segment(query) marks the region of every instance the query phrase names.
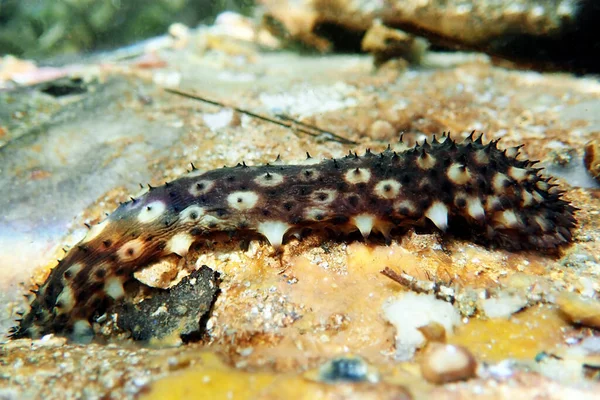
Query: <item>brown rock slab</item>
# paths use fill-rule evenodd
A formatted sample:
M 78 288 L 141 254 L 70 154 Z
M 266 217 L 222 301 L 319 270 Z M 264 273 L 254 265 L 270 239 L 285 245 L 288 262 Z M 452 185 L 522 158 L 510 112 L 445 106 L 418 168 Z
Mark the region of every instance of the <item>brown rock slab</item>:
M 116 324 L 119 329 L 130 333 L 134 340 L 158 342 L 185 340 L 202 337 L 207 320 L 219 290 L 219 274 L 205 266 L 193 272 L 172 288 L 165 290 L 156 289 L 156 293 L 136 304 L 126 303 L 118 305 L 113 312 L 116 316 Z

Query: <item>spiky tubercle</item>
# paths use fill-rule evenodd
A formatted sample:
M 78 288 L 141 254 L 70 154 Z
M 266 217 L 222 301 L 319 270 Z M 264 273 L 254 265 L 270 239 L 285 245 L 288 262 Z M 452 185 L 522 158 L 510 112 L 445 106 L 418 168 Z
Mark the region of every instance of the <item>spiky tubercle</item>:
M 398 153 L 389 148 L 378 155 L 368 150 L 363 157 L 351 152 L 346 157 L 319 162 L 310 156 L 301 164 L 283 165 L 279 159 L 271 164 L 250 167 L 243 163 L 235 167 L 202 172 L 194 166 L 188 175 L 156 188 L 122 205 L 100 224 L 93 226 L 81 243 L 70 250 L 40 288 L 27 313 L 14 333 L 13 337 L 36 336 L 50 332 L 75 335 L 89 333 L 93 318 L 103 312 L 111 301 L 124 296 L 123 285 L 132 278 L 134 271 L 171 255 L 185 256 L 192 243 L 216 232 L 239 232 L 246 235 L 262 235 L 276 248 L 290 235 L 305 228 L 327 228 L 346 233 L 358 230 L 365 238 L 375 231 L 389 240 L 393 232 L 415 227 L 450 233 L 483 244 L 514 250 L 528 249 L 552 252 L 571 241 L 575 210 L 531 162 L 517 159 L 519 147 L 500 151 L 495 140 L 487 144 L 470 136 L 460 144 L 444 136 Z

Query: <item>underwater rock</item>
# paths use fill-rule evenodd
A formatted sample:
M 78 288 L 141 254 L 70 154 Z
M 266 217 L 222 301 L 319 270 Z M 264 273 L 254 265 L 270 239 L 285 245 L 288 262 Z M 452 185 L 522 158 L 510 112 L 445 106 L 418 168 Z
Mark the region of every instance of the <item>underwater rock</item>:
M 600 139 L 595 139 L 586 144 L 585 148 L 584 161 L 585 166 L 587 170 L 594 179 L 600 184 Z
M 362 358 L 353 356 L 344 356 L 332 360 L 323 365 L 319 370 L 319 381 L 330 383 L 343 382 L 377 382 L 379 379 L 379 374 L 365 362 Z
M 461 346 L 433 343 L 427 348 L 420 363 L 421 372 L 424 378 L 431 383 L 442 384 L 461 380 L 465 380 L 475 376 L 477 365 L 476 361 L 470 351 Z
M 561 311 L 565 315 L 566 319 L 575 324 L 579 324 L 600 330 L 600 302 L 594 299 L 582 297 L 574 293 L 564 292 L 558 296 L 557 301 L 556 301 Z
M 580 73 L 600 72 L 600 62 L 596 55 L 597 20 L 600 15 L 600 4 L 591 0 L 577 2 L 556 0 L 545 2 L 532 2 L 528 0 L 521 0 L 506 2 L 449 0 L 451 1 L 430 0 L 388 1 L 375 3 L 356 0 L 283 1 L 275 0 L 262 0 L 266 7 L 265 20 L 271 26 L 276 27 L 274 33 L 318 50 L 358 51 L 365 34 L 378 19 L 386 26 L 427 38 L 435 47 L 446 49 L 458 49 L 480 51 L 530 67 L 576 71 Z
M 175 334 L 184 340 L 199 337 L 203 332 L 202 320 L 206 320 L 219 291 L 219 274 L 205 265 L 193 272 L 174 287 L 165 291 L 159 291 L 153 296 L 137 304 L 125 303 L 116 307 L 114 312 L 118 315 L 117 326 L 125 331 L 131 332 L 132 338 L 138 340 L 164 339 Z
M 375 65 L 379 66 L 391 59 L 396 58 L 401 58 L 412 64 L 419 64 L 423 55 L 427 48 L 427 42 L 421 38 L 410 35 L 400 30 L 388 28 L 379 21 L 375 21 L 374 23 L 365 34 L 361 44 L 362 50 L 373 54 L 375 59 Z

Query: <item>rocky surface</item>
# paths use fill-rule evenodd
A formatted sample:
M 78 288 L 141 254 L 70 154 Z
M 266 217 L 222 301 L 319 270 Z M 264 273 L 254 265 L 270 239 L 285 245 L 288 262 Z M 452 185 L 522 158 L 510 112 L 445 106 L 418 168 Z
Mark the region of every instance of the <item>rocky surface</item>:
M 558 74 L 513 71 L 494 66 L 485 55 L 424 54 L 428 67 L 404 69 L 387 63 L 375 71 L 370 56 L 309 56 L 261 51 L 263 44 L 245 40 L 238 23 L 227 33 L 210 28 L 188 33 L 181 42 L 169 37 L 161 46 L 128 59 L 68 67 L 68 77 L 84 79 L 83 89 L 57 96 L 62 83 L 48 93 L 37 87 L 5 91 L 0 126 L 5 142 L 0 149 L 0 205 L 3 211 L 0 215 L 0 327 L 5 333 L 26 304 L 22 296 L 33 283 L 43 281 L 64 247 L 74 245 L 85 233 L 84 222 L 95 222 L 139 189 L 138 183 L 159 184 L 184 174 L 190 163 L 205 170 L 244 161 L 248 164 L 301 159 L 308 150 L 313 157 L 339 157 L 351 150 L 384 149 L 402 133 L 410 144 L 449 130 L 459 139 L 474 130 L 485 132 L 486 140 L 502 138 L 502 147 L 524 144 L 523 157 L 538 159 L 557 176 L 557 183 L 579 210 L 574 243 L 555 257 L 533 252 L 513 253 L 428 234 L 409 233 L 393 239 L 391 245 L 317 233 L 289 241 L 278 255 L 264 241 L 206 241 L 185 257 L 188 266 L 207 265 L 221 275 L 220 292 L 206 325 L 207 335 L 202 341 L 173 348 L 132 347 L 129 341 L 116 338 L 83 346 L 50 335 L 38 340 L 4 340 L 0 347 L 0 398 L 134 398 L 179 398 L 191 394 L 279 398 L 305 393 L 315 398 L 410 398 L 469 398 L 482 394 L 494 398 L 593 396 L 598 392 L 593 361 L 600 349 L 594 345 L 596 328 L 570 323 L 587 319 L 562 312 L 595 309 L 600 269 L 600 205 L 598 187 L 583 167 L 584 146 L 600 133 L 600 86 L 595 79 Z M 426 382 L 419 371 L 420 343 L 410 350 L 416 355 L 405 362 L 397 347 L 399 331 L 385 318 L 384 305 L 403 301 L 412 290 L 451 304 L 462 317 L 445 333 L 446 343 L 467 348 L 481 366 L 472 380 L 436 386 Z M 162 91 L 171 85 L 266 115 L 284 114 L 335 133 L 359 144 L 351 145 L 290 129 Z M 320 374 L 341 359 L 358 359 L 351 374 L 370 377 L 360 382 L 325 381 Z M 407 286 L 379 273 L 386 267 L 415 279 Z M 151 274 L 137 277 L 144 284 L 162 288 Z M 160 270 L 160 277 L 179 275 Z M 40 80 L 34 68 L 28 77 Z M 575 307 L 583 297 L 587 307 Z
M 203 266 L 184 277 L 178 284 L 167 290 L 156 290 L 155 293 L 147 294 L 148 298 L 136 304 L 128 303 L 120 304 L 108 313 L 115 315 L 117 327 L 127 333 L 134 340 L 139 340 L 148 342 L 157 341 L 167 342 L 169 336 L 175 345 L 183 341 L 198 340 L 204 333 L 205 326 L 218 292 L 218 275 L 207 266 Z
M 387 0 L 375 2 L 359 0 L 286 0 L 260 0 L 265 7 L 264 17 L 266 25 L 278 36 L 290 43 L 299 43 L 323 52 L 332 49 L 357 52 L 366 32 L 381 24 L 427 38 L 434 46 L 449 49 L 477 50 L 528 67 L 532 66 L 541 70 L 554 69 L 593 73 L 600 72 L 600 65 L 594 54 L 598 49 L 597 36 L 600 30 L 595 22 L 600 14 L 600 6 L 593 0 L 576 1 L 568 0 L 535 1 L 519 0 L 506 2 L 490 1 L 438 0 Z M 398 45 L 391 41 L 389 45 L 392 50 Z

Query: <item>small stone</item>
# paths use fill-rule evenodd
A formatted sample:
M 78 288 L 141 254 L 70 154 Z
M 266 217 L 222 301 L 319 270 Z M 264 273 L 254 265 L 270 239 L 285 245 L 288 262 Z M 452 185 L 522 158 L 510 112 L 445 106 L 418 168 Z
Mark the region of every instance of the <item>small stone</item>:
M 584 163 L 587 170 L 594 179 L 600 184 L 600 139 L 594 139 L 586 144 L 584 156 Z
M 372 123 L 369 129 L 369 135 L 372 139 L 379 140 L 388 140 L 392 138 L 395 134 L 394 128 L 388 121 L 382 120 L 377 120 Z
M 346 382 L 377 382 L 379 379 L 379 375 L 377 371 L 366 363 L 362 358 L 355 356 L 344 356 L 330 361 L 323 365 L 319 370 L 316 380 L 327 383 Z
M 374 54 L 374 65 L 378 67 L 390 60 L 396 58 L 401 58 L 412 64 L 419 64 L 428 46 L 426 41 L 409 34 L 401 30 L 391 28 L 386 26 L 379 21 L 374 21 L 371 27 L 367 30 L 361 43 L 361 50 Z
M 420 362 L 421 375 L 429 382 L 436 384 L 441 384 L 463 380 L 466 380 L 475 376 L 477 365 L 476 361 L 470 351 L 461 346 L 436 343 L 432 343 L 427 349 Z
M 432 322 L 424 326 L 417 328 L 423 335 L 428 342 L 434 342 L 445 343 L 446 339 L 446 332 L 445 327 L 441 324 L 436 322 Z
M 568 292 L 564 292 L 557 297 L 556 302 L 564 316 L 572 323 L 579 324 L 596 329 L 600 329 L 600 302 L 590 298 L 584 298 L 576 294 Z

